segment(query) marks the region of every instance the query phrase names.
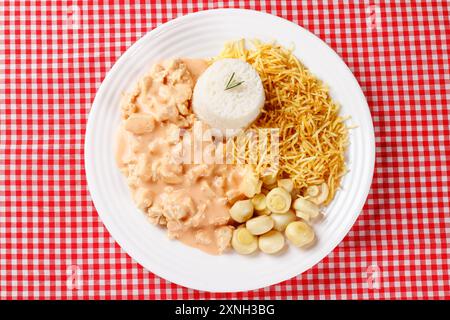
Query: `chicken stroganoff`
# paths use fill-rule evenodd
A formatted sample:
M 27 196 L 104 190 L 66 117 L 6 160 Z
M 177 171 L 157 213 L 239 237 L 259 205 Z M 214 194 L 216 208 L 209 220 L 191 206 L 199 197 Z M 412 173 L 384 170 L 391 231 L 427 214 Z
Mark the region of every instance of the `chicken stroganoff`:
M 239 254 L 251 254 L 259 250 L 268 254 L 275 254 L 286 248 L 285 238 L 296 247 L 310 247 L 316 239 L 312 223 L 324 213 L 324 208 L 333 198 L 345 170 L 344 155 L 347 138 L 346 127 L 326 89 L 289 51 L 278 45 L 257 43 L 254 50 L 246 49 L 242 42 L 228 44 L 220 55 L 213 59 L 173 59 L 154 64 L 149 72 L 141 78 L 133 90 L 125 94 L 121 103 L 122 119 L 118 132 L 116 147 L 116 161 L 127 182 L 136 206 L 145 213 L 151 223 L 167 229 L 167 236 L 211 254 L 221 254 L 231 247 Z M 248 128 L 262 130 L 273 127 L 281 137 L 270 136 L 261 150 L 261 134 L 256 157 L 252 152 L 252 141 L 246 133 Z

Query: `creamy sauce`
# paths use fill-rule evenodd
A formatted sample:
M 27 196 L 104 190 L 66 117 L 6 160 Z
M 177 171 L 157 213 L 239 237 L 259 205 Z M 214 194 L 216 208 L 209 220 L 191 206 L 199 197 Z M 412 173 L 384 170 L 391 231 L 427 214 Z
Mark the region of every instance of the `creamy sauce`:
M 134 200 L 138 207 L 146 213 L 152 223 L 167 227 L 169 237 L 178 239 L 186 244 L 212 254 L 220 254 L 228 247 L 231 237 L 232 227 L 228 226 L 229 222 L 230 193 L 236 195 L 242 174 L 242 168 L 224 164 L 186 163 L 183 159 L 183 141 L 178 130 L 185 129 L 192 142 L 196 138 L 192 131 L 192 127 L 196 119 L 191 110 L 190 101 L 196 79 L 208 66 L 206 61 L 198 59 L 182 59 L 163 62 L 154 66 L 149 74 L 141 79 L 133 92 L 124 96 L 122 107 L 123 120 L 118 133 L 116 151 L 116 160 L 120 169 L 126 177 Z M 214 150 L 216 146 L 213 141 L 202 137 L 202 147 Z

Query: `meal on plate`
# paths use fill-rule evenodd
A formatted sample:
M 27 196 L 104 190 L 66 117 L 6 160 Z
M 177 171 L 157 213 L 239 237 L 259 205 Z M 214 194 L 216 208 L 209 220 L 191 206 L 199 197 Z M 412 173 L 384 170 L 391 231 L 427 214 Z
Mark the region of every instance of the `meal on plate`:
M 287 247 L 285 238 L 295 247 L 309 247 L 316 241 L 312 223 L 322 216 L 325 208 L 334 198 L 346 169 L 344 156 L 348 141 L 346 119 L 339 116 L 339 106 L 331 99 L 326 86 L 318 79 L 293 55 L 292 51 L 274 43 L 252 42 L 249 46 L 242 40 L 227 44 L 217 57 L 205 59 L 191 59 L 183 58 L 167 60 L 155 64 L 130 93 L 124 94 L 121 105 L 122 119 L 117 138 L 116 155 L 118 166 L 125 177 L 136 205 L 146 214 L 152 223 L 166 228 L 169 237 L 212 254 L 220 254 L 230 248 L 241 254 L 251 254 L 258 250 L 270 254 L 278 253 Z

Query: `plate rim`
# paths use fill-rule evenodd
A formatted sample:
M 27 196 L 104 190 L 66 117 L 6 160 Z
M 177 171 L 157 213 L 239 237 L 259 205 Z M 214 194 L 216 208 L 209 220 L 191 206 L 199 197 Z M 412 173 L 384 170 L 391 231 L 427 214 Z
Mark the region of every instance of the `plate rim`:
M 360 215 L 369 194 L 373 179 L 373 175 L 375 166 L 375 134 L 370 109 L 364 94 L 356 78 L 344 60 L 338 55 L 336 51 L 320 38 L 305 28 L 291 21 L 269 13 L 249 9 L 229 8 L 219 8 L 199 11 L 180 16 L 159 25 L 145 34 L 128 48 L 116 61 L 107 72 L 97 91 L 88 115 L 86 126 L 84 144 L 84 165 L 87 181 L 87 185 L 92 202 L 102 222 L 109 234 L 127 255 L 148 271 L 173 283 L 192 289 L 213 292 L 237 292 L 253 290 L 277 284 L 284 281 L 288 280 L 305 272 L 313 267 L 329 255 L 343 240 L 346 237 Z M 370 153 L 368 157 L 369 170 L 368 181 L 361 192 L 362 197 L 357 206 L 358 210 L 353 216 L 351 220 L 342 233 L 329 248 L 328 253 L 316 261 L 311 261 L 305 270 L 293 275 L 289 274 L 278 278 L 274 281 L 266 281 L 262 284 L 254 285 L 241 286 L 224 291 L 223 289 L 216 290 L 210 286 L 194 286 L 187 281 L 173 276 L 154 266 L 148 268 L 136 257 L 139 256 L 130 244 L 118 239 L 115 226 L 108 218 L 106 214 L 103 210 L 99 210 L 100 204 L 99 196 L 93 186 L 92 167 L 91 169 L 92 161 L 88 161 L 92 157 L 88 148 L 91 135 L 93 131 L 93 118 L 92 114 L 98 112 L 100 102 L 99 101 L 102 92 L 106 90 L 106 83 L 110 82 L 115 70 L 140 46 L 149 38 L 161 31 L 161 29 L 169 27 L 184 20 L 199 16 L 213 14 L 219 14 L 224 11 L 258 15 L 267 18 L 274 19 L 274 22 L 287 23 L 298 28 L 323 45 L 345 66 L 345 71 L 357 89 L 359 94 L 359 99 L 364 105 L 362 112 L 365 112 L 364 117 L 370 121 L 366 124 L 370 147 Z

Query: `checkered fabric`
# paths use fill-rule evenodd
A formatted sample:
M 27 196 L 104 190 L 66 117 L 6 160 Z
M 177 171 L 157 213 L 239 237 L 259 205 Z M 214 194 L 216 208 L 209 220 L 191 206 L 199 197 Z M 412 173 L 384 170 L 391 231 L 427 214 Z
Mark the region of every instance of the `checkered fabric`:
M 0 299 L 198 299 L 220 298 L 257 299 L 450 299 L 450 216 L 449 193 L 450 125 L 449 110 L 450 90 L 449 63 L 450 3 L 437 1 L 361 2 L 329 0 L 320 3 L 309 1 L 226 1 L 137 3 L 133 2 L 105 2 L 92 6 L 86 1 L 3 1 L 0 5 L 0 99 L 1 110 L 0 179 Z M 88 113 L 97 90 L 106 73 L 125 50 L 148 31 L 173 18 L 200 10 L 221 7 L 239 7 L 265 11 L 283 17 L 307 28 L 328 43 L 346 62 L 362 86 L 372 113 L 376 137 L 376 165 L 372 188 L 362 213 L 347 237 L 329 256 L 304 274 L 279 284 L 256 291 L 229 294 L 201 292 L 178 286 L 156 276 L 136 263 L 116 244 L 99 219 L 88 192 L 83 163 L 83 144 Z

